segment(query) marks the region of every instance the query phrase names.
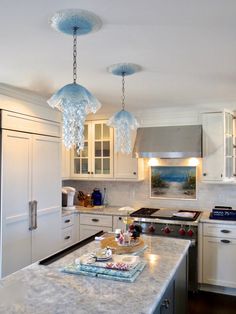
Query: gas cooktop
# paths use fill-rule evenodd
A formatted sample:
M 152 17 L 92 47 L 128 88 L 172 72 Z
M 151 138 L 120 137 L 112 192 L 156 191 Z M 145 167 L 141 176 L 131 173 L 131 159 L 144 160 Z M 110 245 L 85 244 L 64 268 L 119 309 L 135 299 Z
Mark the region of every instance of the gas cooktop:
M 171 209 L 150 208 L 141 208 L 129 215 L 133 217 L 146 218 L 157 218 L 162 219 L 190 221 L 195 221 L 199 216 L 201 212 L 199 211 L 194 211 Z

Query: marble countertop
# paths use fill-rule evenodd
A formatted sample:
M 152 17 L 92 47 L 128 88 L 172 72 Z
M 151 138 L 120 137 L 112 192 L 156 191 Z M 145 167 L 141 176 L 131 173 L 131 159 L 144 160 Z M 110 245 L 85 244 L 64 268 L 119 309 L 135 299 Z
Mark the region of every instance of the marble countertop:
M 106 215 L 125 216 L 129 215 L 129 214 L 136 209 L 129 207 L 124 207 L 112 206 L 104 207 L 100 206 L 96 207 L 91 207 L 75 206 L 75 209 L 67 210 L 66 209 L 62 207 L 62 215 L 68 215 L 72 213 L 78 213 L 93 214 Z M 126 208 L 126 210 L 119 210 L 122 208 Z
M 218 224 L 235 225 L 236 225 L 236 221 L 228 220 L 211 219 L 209 219 L 210 211 L 204 211 L 201 215 L 200 222 L 207 223 Z
M 78 257 L 83 254 L 89 252 L 99 246 L 99 243 L 93 242 L 71 253 L 48 266 L 43 266 L 36 263 L 29 266 L 1 280 L 0 281 L 0 314 L 19 314 L 46 314 L 91 314 L 132 313 L 139 314 L 152 313 L 158 303 L 190 245 L 190 241 L 179 239 L 150 236 L 143 236 L 148 247 L 141 257 L 147 261 L 146 267 L 134 283 L 127 283 L 83 276 L 79 275 L 73 275 L 62 273 L 59 269 L 72 262 Z

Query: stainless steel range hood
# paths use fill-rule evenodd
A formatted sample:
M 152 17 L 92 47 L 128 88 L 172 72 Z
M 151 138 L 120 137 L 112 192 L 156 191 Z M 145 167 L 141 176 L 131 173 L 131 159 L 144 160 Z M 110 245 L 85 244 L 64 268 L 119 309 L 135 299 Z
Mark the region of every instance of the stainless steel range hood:
M 202 157 L 202 125 L 188 125 L 186 126 L 178 126 L 156 127 L 150 127 L 138 128 L 135 142 L 133 152 L 133 156 L 137 158 L 180 158 L 198 157 Z

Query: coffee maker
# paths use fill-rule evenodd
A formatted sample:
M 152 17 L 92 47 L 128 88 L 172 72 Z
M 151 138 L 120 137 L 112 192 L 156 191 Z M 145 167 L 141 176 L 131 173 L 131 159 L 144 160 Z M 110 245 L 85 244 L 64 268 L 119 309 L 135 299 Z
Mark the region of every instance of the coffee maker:
M 74 200 L 75 192 L 76 192 L 75 188 L 71 187 L 63 187 L 62 190 L 62 207 L 73 208 L 74 208 Z

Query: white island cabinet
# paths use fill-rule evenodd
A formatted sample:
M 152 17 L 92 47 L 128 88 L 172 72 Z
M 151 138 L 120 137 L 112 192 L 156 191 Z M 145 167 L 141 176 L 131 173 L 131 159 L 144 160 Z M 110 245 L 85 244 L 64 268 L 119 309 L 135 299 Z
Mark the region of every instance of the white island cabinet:
M 228 224 L 218 223 L 203 223 L 203 254 L 202 252 L 203 259 L 203 283 L 212 285 L 232 288 L 236 288 L 236 274 L 235 270 L 236 260 L 236 226 Z
M 60 239 L 61 207 L 61 195 L 60 191 L 61 185 L 60 181 L 61 153 L 60 128 L 59 124 L 52 121 L 45 120 L 6 111 L 2 111 L 2 135 L 1 186 L 1 210 L 2 214 L 1 221 L 2 234 L 1 241 L 1 276 L 7 275 L 53 253 L 59 249 Z M 21 124 L 24 132 L 20 132 Z

